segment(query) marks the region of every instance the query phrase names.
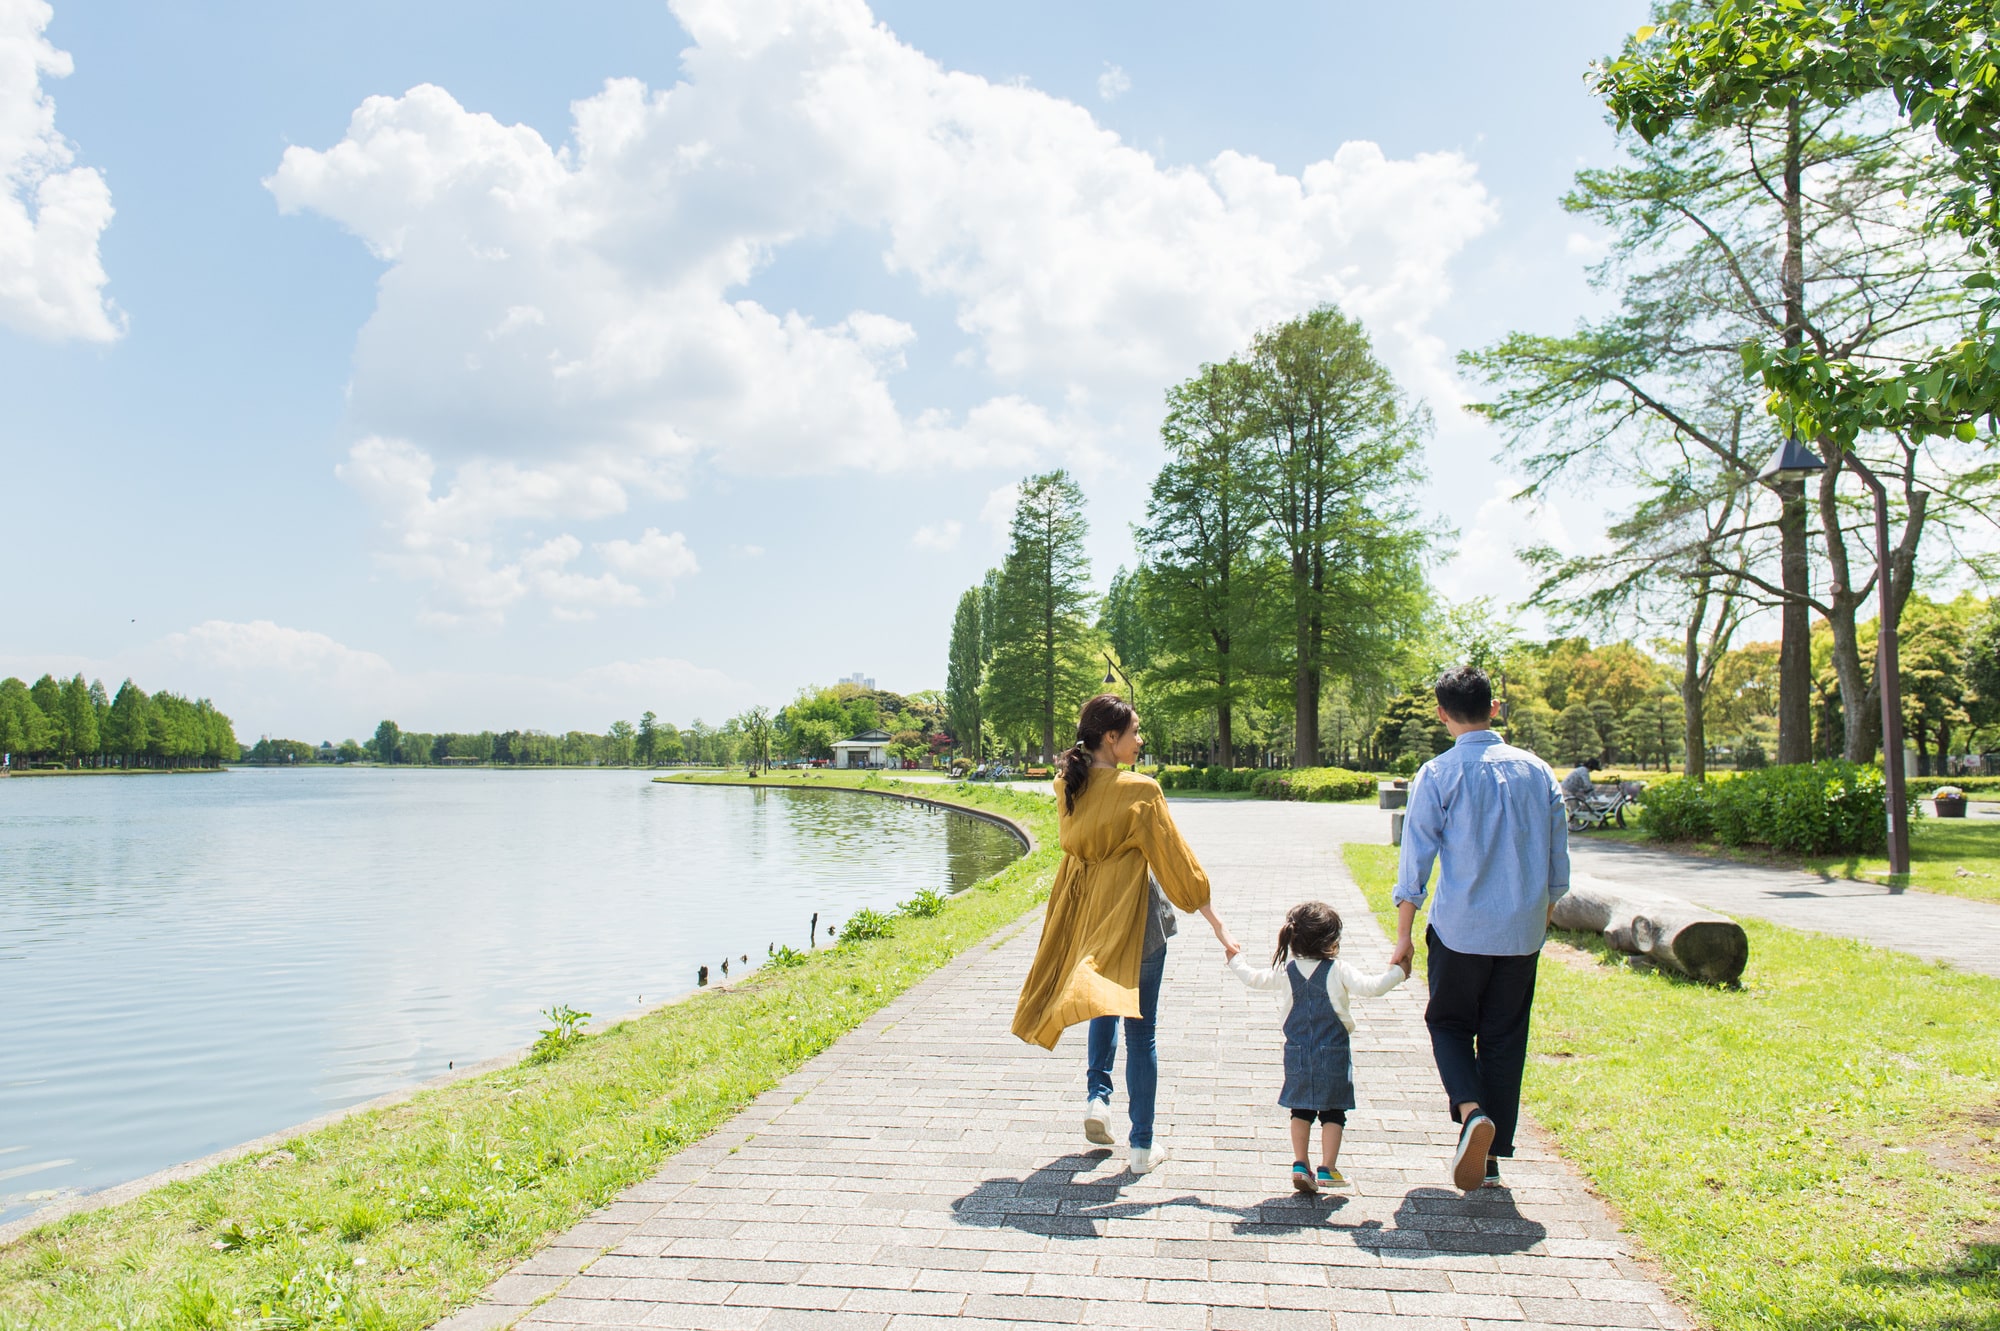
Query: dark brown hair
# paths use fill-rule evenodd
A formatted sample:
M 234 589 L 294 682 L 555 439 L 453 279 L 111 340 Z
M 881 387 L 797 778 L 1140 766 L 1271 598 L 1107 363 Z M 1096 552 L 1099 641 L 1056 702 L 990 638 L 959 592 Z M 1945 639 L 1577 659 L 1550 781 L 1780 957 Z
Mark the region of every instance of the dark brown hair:
M 1446 713 L 1459 722 L 1478 725 L 1487 722 L 1492 717 L 1492 697 L 1490 681 L 1483 671 L 1468 664 L 1454 667 L 1444 672 L 1435 683 L 1434 692 L 1438 704 Z
M 1094 754 L 1107 735 L 1125 733 L 1136 720 L 1134 710 L 1128 702 L 1114 694 L 1100 694 L 1083 705 L 1076 728 L 1077 742 L 1064 752 L 1058 760 L 1064 785 L 1064 812 L 1074 814 L 1076 800 L 1086 785 Z
M 1276 966 L 1284 963 L 1289 956 L 1315 960 L 1330 958 L 1337 954 L 1343 930 L 1342 918 L 1329 904 L 1317 901 L 1309 901 L 1296 906 L 1289 911 L 1279 934 L 1272 964 Z

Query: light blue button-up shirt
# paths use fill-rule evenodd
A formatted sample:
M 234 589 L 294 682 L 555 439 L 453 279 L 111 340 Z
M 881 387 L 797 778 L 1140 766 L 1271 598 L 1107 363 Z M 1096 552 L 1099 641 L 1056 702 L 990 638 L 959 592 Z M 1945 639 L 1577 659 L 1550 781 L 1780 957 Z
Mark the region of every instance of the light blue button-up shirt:
M 1532 753 L 1509 745 L 1490 729 L 1462 733 L 1452 748 L 1423 765 L 1410 787 L 1394 901 L 1422 905 L 1434 863 L 1443 861 L 1429 922 L 1445 945 L 1455 951 L 1488 955 L 1522 955 L 1537 952 L 1544 941 L 1549 906 L 1568 891 L 1570 874 L 1564 804 L 1558 782 L 1548 765 Z

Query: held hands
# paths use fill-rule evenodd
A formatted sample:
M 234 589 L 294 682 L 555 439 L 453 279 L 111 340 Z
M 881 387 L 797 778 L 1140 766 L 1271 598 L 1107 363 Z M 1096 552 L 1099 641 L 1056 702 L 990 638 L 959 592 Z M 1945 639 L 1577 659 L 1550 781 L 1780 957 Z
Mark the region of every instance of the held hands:
M 1402 969 L 1407 979 L 1413 972 L 1414 943 L 1407 934 L 1398 937 L 1390 958 L 1390 963 Z

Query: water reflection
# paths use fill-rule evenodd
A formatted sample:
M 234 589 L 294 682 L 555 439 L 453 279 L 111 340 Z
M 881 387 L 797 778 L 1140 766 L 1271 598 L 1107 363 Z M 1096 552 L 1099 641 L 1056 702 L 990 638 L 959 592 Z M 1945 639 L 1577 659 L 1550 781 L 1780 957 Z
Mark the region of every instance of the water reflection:
M 1020 850 L 1010 834 L 985 822 L 898 801 L 827 792 L 663 787 L 630 773 L 316 771 L 163 778 L 0 781 L 0 1005 L 10 1028 L 0 1047 L 0 1221 L 28 1212 L 47 1192 L 104 1187 L 505 1050 L 532 1039 L 540 1009 L 558 1001 L 607 1016 L 687 990 L 699 966 L 779 944 L 805 946 L 812 913 L 837 921 L 862 905 L 887 910 L 924 887 L 955 891 L 1007 864 Z

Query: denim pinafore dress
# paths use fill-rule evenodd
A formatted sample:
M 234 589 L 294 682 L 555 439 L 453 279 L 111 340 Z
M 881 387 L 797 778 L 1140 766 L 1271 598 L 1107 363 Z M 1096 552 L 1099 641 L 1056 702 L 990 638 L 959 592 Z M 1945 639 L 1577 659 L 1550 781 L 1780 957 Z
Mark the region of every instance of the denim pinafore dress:
M 1286 971 L 1291 987 L 1292 1005 L 1284 1024 L 1285 1045 L 1284 1056 L 1285 1078 L 1279 1102 L 1284 1108 L 1306 1110 L 1351 1109 L 1355 1107 L 1350 1036 L 1334 1009 L 1326 985 L 1332 961 L 1322 959 L 1309 975 L 1302 974 L 1298 959 L 1288 963 Z

